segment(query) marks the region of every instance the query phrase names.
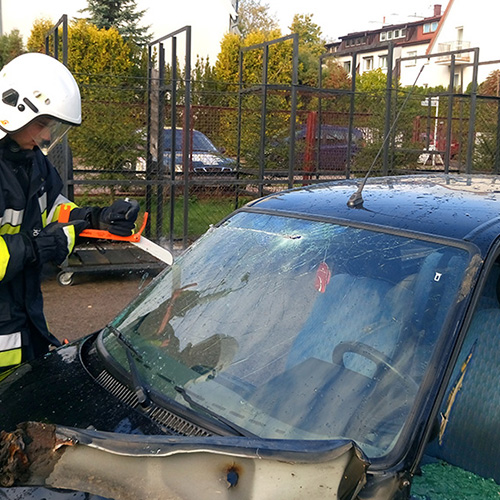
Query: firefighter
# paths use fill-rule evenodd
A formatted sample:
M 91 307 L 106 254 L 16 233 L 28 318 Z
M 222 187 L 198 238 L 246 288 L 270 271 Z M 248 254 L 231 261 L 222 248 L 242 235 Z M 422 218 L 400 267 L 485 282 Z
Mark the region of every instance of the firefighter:
M 0 73 L 0 373 L 43 354 L 60 343 L 49 331 L 44 315 L 41 287 L 41 271 L 44 264 L 50 262 L 61 264 L 72 251 L 78 234 L 85 228 L 106 229 L 116 234 L 124 236 L 132 234 L 139 209 L 137 201 L 119 200 L 109 207 L 78 207 L 60 194 L 64 183 L 46 155 L 71 127 L 81 125 L 81 102 L 79 88 L 74 78 L 65 66 L 52 57 L 37 53 L 29 53 L 19 56 L 3 67 Z M 67 223 L 57 222 L 62 205 L 70 204 L 71 212 Z

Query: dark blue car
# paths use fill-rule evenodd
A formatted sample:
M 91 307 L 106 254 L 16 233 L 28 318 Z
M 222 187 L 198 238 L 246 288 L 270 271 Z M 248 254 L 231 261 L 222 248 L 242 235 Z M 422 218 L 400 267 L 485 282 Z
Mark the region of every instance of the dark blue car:
M 500 488 L 500 200 L 497 177 L 436 175 L 369 179 L 362 191 L 357 180 L 328 183 L 274 194 L 251 203 L 226 218 L 187 250 L 103 330 L 59 349 L 34 362 L 22 365 L 0 383 L 0 467 L 5 472 L 3 486 L 37 485 L 81 491 L 112 498 L 240 499 L 370 499 L 497 498 Z M 54 491 L 44 491 L 44 498 L 59 498 Z M 11 499 L 17 489 L 0 490 Z
M 363 146 L 363 132 L 357 128 L 351 129 L 351 137 L 349 142 L 349 128 L 344 126 L 323 124 L 314 132 L 314 139 L 309 145 L 311 151 L 307 152 L 308 147 L 307 140 L 307 136 L 308 132 L 305 126 L 299 128 L 296 134 L 296 164 L 298 168 L 306 170 L 319 171 L 343 170 L 346 168 L 349 148 L 352 160 Z

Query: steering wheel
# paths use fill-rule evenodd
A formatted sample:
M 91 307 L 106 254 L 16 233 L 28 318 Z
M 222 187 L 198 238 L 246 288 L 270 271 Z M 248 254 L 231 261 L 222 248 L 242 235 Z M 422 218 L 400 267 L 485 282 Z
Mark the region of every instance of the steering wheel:
M 332 362 L 340 366 L 344 365 L 343 358 L 345 353 L 352 353 L 357 354 L 375 363 L 377 367 L 384 367 L 394 374 L 397 375 L 404 385 L 414 390 L 418 389 L 418 384 L 414 379 L 403 373 L 393 366 L 389 358 L 383 353 L 371 346 L 358 341 L 345 341 L 339 343 L 332 352 Z

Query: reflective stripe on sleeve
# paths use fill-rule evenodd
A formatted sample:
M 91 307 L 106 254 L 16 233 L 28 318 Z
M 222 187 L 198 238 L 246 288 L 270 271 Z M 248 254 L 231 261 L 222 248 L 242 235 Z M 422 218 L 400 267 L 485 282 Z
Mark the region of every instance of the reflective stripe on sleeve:
M 10 253 L 6 243 L 3 237 L 0 236 L 0 282 L 5 276 L 7 268 L 10 258 Z
M 0 335 L 0 351 L 5 351 L 22 347 L 21 332 L 15 332 L 15 333 L 4 335 Z
M 15 227 L 20 226 L 23 220 L 24 214 L 24 210 L 16 210 L 7 208 L 0 219 L 0 229 L 8 226 Z M 10 233 L 11 231 L 7 230 L 2 232 L 3 235 L 6 232 Z
M 22 360 L 22 348 L 12 350 L 8 351 L 0 352 L 0 368 L 4 367 L 8 367 L 20 364 Z
M 74 247 L 76 240 L 76 236 L 75 229 L 73 225 L 68 225 L 62 228 L 66 236 L 67 240 L 68 255 L 71 253 Z
M 10 334 L 6 335 L 0 335 L 0 367 L 6 367 L 18 364 L 20 364 L 22 359 L 22 338 L 20 332 Z

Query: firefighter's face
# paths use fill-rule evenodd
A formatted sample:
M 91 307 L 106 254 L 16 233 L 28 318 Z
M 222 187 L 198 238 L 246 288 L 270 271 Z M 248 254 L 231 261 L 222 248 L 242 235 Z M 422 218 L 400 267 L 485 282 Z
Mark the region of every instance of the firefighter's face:
M 25 150 L 32 149 L 39 144 L 40 138 L 44 141 L 50 142 L 51 137 L 50 130 L 50 123 L 52 120 L 43 117 L 35 120 L 19 131 L 11 134 L 12 139 L 18 144 L 21 149 Z

